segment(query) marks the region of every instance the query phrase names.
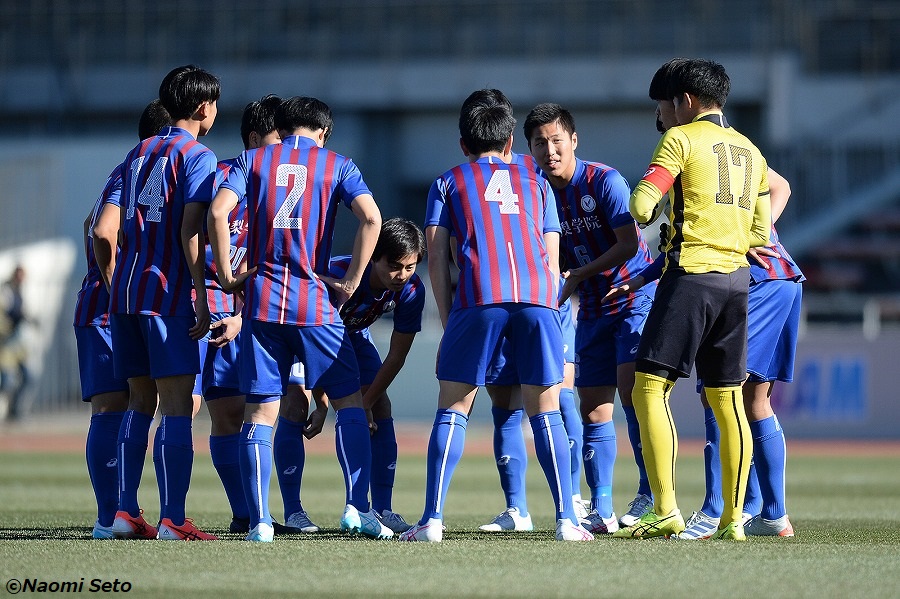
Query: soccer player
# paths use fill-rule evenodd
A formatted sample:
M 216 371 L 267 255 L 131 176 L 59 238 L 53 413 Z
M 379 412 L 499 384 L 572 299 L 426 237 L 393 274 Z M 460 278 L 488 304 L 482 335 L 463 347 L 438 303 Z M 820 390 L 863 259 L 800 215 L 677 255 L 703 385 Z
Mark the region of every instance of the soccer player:
M 558 255 L 558 223 L 548 183 L 537 179 L 532 171 L 504 161 L 511 149 L 515 122 L 507 100 L 499 90 L 477 90 L 466 99 L 460 112 L 460 146 L 469 161 L 442 174 L 431 187 L 426 212 L 426 237 L 429 256 L 429 272 L 444 331 L 436 367 L 440 386 L 438 408 L 429 443 L 427 463 L 426 506 L 420 522 L 399 536 L 403 541 L 442 541 L 444 501 L 453 473 L 463 452 L 466 424 L 478 387 L 484 385 L 487 363 L 505 341 L 515 359 L 525 408 L 530 416 L 537 456 L 550 486 L 556 508 L 556 539 L 587 541 L 594 537 L 579 525 L 572 507 L 569 455 L 559 404 L 559 384 L 562 379 L 562 337 L 557 306 Z M 450 299 L 450 239 L 455 236 L 460 272 L 455 301 Z
M 533 155 L 552 186 L 562 229 L 561 252 L 569 267 L 561 294 L 562 301 L 577 291 L 579 300 L 578 322 L 575 341 L 575 386 L 579 394 L 584 425 L 582 449 L 587 483 L 591 490 L 591 508 L 585 527 L 596 533 L 614 533 L 620 526 L 612 507 L 612 485 L 617 440 L 612 416 L 617 389 L 626 415 L 630 438 L 639 472 L 640 485 L 630 512 L 622 517 L 625 525 L 636 521 L 649 501 L 650 490 L 641 456 L 637 421 L 631 403 L 635 354 L 656 286 L 648 285 L 613 302 L 601 303 L 610 288 L 628 280 L 652 262 L 647 244 L 628 209 L 629 186 L 619 172 L 605 164 L 583 161 L 575 156 L 578 139 L 572 114 L 559 104 L 545 103 L 535 107 L 525 120 L 524 131 Z
M 246 399 L 239 389 L 239 343 L 236 339 L 240 331 L 242 322 L 239 309 L 232 294 L 222 288 L 219 283 L 211 246 L 207 244 L 205 255 L 205 275 L 211 319 L 210 332 L 200 343 L 202 367 L 194 392 L 205 397 L 211 420 L 210 451 L 213 464 L 221 480 L 232 511 L 232 520 L 228 529 L 234 533 L 249 533 L 250 521 L 249 506 L 244 494 L 239 465 L 239 443 Z M 262 147 L 281 141 L 274 122 L 275 111 L 282 101 L 278 96 L 268 95 L 247 105 L 242 114 L 240 133 L 245 150 Z M 246 197 L 242 197 L 229 215 L 229 253 L 232 270 L 237 271 L 245 268 L 247 225 Z M 233 158 L 219 162 L 213 191 L 220 186 L 237 160 Z
M 378 240 L 359 287 L 341 309 L 341 318 L 349 334 L 360 370 L 361 391 L 365 409 L 371 413 L 372 426 L 371 445 L 372 458 L 371 485 L 372 508 L 380 521 L 395 533 L 405 532 L 410 526 L 403 517 L 392 510 L 392 495 L 397 457 L 397 442 L 387 389 L 402 368 L 416 335 L 420 331 L 426 293 L 424 284 L 414 271 L 425 255 L 425 236 L 414 222 L 400 218 L 392 218 L 383 222 Z M 293 516 L 303 511 L 299 499 L 303 461 L 298 454 L 303 449 L 303 436 L 314 436 L 304 429 L 308 424 L 304 407 L 309 408 L 309 399 L 295 394 L 291 399 L 285 398 L 275 437 L 275 459 L 285 511 L 285 525 L 302 530 L 308 522 Z M 387 312 L 393 315 L 393 329 L 388 353 L 382 363 L 368 327 Z M 344 276 L 351 262 L 351 256 L 342 256 L 331 260 L 330 276 L 339 279 Z M 300 406 L 292 405 L 299 400 Z
M 218 78 L 194 65 L 175 68 L 161 82 L 159 97 L 174 124 L 141 143 L 130 152 L 123 163 L 121 248 L 112 278 L 110 305 L 115 376 L 129 379 L 130 402 L 119 433 L 119 459 L 120 501 L 113 528 L 117 538 L 152 537 L 153 528 L 141 517 L 137 496 L 148 431 L 158 396 L 161 419 L 154 442 L 154 459 L 162 509 L 157 537 L 166 540 L 210 540 L 216 538 L 200 530 L 183 514 L 193 463 L 192 427 L 193 401 L 191 394 L 196 373 L 200 372 L 198 340 L 206 334 L 210 323 L 203 269 L 203 218 L 211 197 L 217 157 L 196 139 L 207 133 L 215 121 L 220 90 Z M 197 301 L 191 303 L 191 281 Z
M 744 540 L 741 510 L 752 451 L 740 387 L 746 371 L 747 307 L 749 265 L 745 256 L 750 247 L 765 246 L 770 235 L 771 211 L 765 159 L 751 142 L 729 126 L 722 112 L 731 85 L 722 65 L 703 59 L 687 60 L 671 70 L 666 94 L 673 99 L 676 121 L 687 124 L 666 130 L 654 153 L 650 166 L 630 197 L 630 210 L 639 224 L 650 224 L 659 214 L 660 199 L 671 189 L 673 197 L 669 215 L 673 232 L 667 247 L 665 269 L 638 349 L 633 400 L 640 427 L 643 454 L 654 498 L 654 507 L 635 524 L 616 531 L 615 537 L 642 538 L 679 534 L 686 528 L 675 499 L 674 478 L 677 437 L 667 402 L 677 378 L 688 376 L 695 360 L 699 377 L 707 383 L 704 392 L 721 428 L 724 515 L 713 538 Z
M 317 98 L 293 97 L 281 103 L 276 112 L 275 122 L 283 142 L 241 154 L 211 204 L 208 229 L 221 285 L 229 291 L 244 287 L 243 330 L 241 337 L 241 390 L 248 397 L 240 443 L 240 465 L 245 494 L 251 507 L 251 528 L 247 541 L 271 542 L 274 532 L 268 506 L 268 492 L 272 463 L 271 442 L 272 432 L 295 358 L 304 363 L 309 387 L 323 387 L 336 409 L 336 441 L 339 461 L 345 476 L 346 504 L 340 528 L 375 538 L 391 538 L 392 532 L 381 524 L 369 507 L 371 452 L 367 420 L 359 388 L 359 372 L 350 339 L 338 311 L 359 286 L 381 228 L 381 214 L 356 165 L 349 159 L 323 148 L 334 127 L 330 108 Z M 343 279 L 327 276 L 337 208 L 343 202 L 359 220 L 352 260 Z M 243 195 L 247 195 L 249 271 L 235 275 L 230 265 L 228 216 Z
M 84 248 L 88 269 L 76 298 L 74 323 L 83 401 L 90 402 L 92 411 L 86 444 L 86 462 L 98 509 L 98 517 L 93 528 L 92 537 L 96 539 L 114 539 L 112 526 L 118 509 L 117 442 L 123 416 L 128 407 L 128 381 L 116 377 L 110 366 L 112 361 L 111 334 L 109 324 L 109 282 L 114 269 L 119 227 L 119 207 L 121 203 L 122 167 L 120 163 L 111 173 L 84 224 Z M 151 137 L 170 124 L 170 116 L 156 99 L 143 110 L 138 127 L 139 140 Z

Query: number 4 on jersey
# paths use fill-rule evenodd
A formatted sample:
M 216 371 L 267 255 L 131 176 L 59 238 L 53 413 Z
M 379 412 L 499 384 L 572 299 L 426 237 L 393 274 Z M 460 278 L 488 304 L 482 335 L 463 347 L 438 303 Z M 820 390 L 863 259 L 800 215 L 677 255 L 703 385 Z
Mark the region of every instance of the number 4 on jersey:
M 518 195 L 514 193 L 511 181 L 510 172 L 504 168 L 493 172 L 486 189 L 485 194 L 485 200 L 491 202 L 499 202 L 500 214 L 519 214 Z

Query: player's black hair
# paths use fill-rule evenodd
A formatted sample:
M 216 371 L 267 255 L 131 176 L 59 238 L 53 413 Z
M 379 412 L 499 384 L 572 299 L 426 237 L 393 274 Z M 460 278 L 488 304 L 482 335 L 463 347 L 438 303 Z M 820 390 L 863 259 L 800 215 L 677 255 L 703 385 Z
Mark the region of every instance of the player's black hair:
M 146 106 L 141 115 L 138 127 L 138 135 L 141 140 L 155 136 L 165 127 L 171 125 L 171 118 L 168 112 L 162 105 L 159 99 L 155 99 Z
M 398 217 L 394 217 L 384 221 L 371 259 L 377 261 L 384 257 L 391 261 L 399 260 L 407 255 L 417 255 L 417 263 L 422 261 L 426 248 L 424 235 L 416 223 L 410 220 Z
M 160 85 L 159 96 L 161 103 L 169 113 L 173 121 L 189 119 L 203 102 L 214 102 L 218 100 L 220 95 L 220 86 L 219 79 L 214 75 L 194 65 L 186 65 L 174 69 L 167 74 Z
M 262 137 L 277 129 L 275 123 L 275 113 L 282 102 L 281 98 L 273 94 L 269 94 L 257 100 L 248 103 L 243 111 L 240 132 L 245 149 L 249 149 L 249 137 L 251 132 L 255 132 Z
M 672 100 L 672 96 L 668 95 L 668 81 L 671 76 L 672 71 L 688 59 L 677 57 L 666 62 L 656 71 L 651 80 L 648 93 L 650 99 L 656 101 Z
M 531 134 L 538 128 L 558 121 L 561 127 L 571 135 L 576 132 L 574 118 L 570 112 L 565 108 L 558 104 L 552 103 L 543 103 L 536 106 L 530 111 L 525 120 L 523 127 L 525 137 L 530 149 L 531 147 Z
M 515 129 L 516 121 L 513 116 L 511 104 L 504 94 L 500 90 L 494 89 L 482 89 L 474 92 L 467 97 L 462 106 L 459 119 L 459 129 L 462 140 L 469 152 L 475 154 L 482 154 L 488 152 L 502 152 L 505 148 L 507 142 Z
M 290 134 L 300 128 L 304 128 L 314 131 L 323 129 L 326 143 L 333 131 L 333 122 L 331 110 L 327 104 L 315 98 L 296 96 L 282 101 L 275 113 L 275 125 L 278 130 Z
M 723 66 L 716 62 L 704 59 L 689 59 L 674 66 L 668 79 L 667 94 L 670 98 L 678 97 L 685 93 L 691 94 L 697 97 L 702 107 L 712 107 L 723 108 L 730 92 L 730 80 Z

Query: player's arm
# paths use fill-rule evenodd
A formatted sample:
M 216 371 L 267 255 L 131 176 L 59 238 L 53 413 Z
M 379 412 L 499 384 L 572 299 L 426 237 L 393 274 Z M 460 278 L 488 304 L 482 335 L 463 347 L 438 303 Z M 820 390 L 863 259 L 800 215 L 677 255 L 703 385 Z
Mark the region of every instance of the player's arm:
M 632 222 L 614 229 L 616 241 L 606 252 L 582 267 L 569 269 L 564 288 L 561 302 L 568 298 L 582 281 L 622 264 L 634 256 L 637 252 L 639 246 L 637 233 L 637 229 Z
M 181 232 L 181 238 L 185 256 L 193 282 L 196 297 L 194 305 L 197 321 L 189 332 L 192 339 L 200 339 L 209 331 L 210 320 L 205 279 L 205 250 L 203 241 L 203 220 L 206 215 L 207 204 L 200 202 L 191 202 L 185 204 Z
M 327 416 L 329 405 L 329 399 L 322 388 L 316 388 L 311 391 L 312 398 L 316 405 L 315 411 L 310 412 L 305 426 L 303 430 L 303 434 L 307 439 L 311 439 L 317 435 L 322 431 Z
M 358 220 L 359 224 L 355 238 L 350 263 L 344 277 L 340 280 L 325 276 L 319 277 L 338 292 L 338 306 L 342 305 L 351 297 L 358 287 L 367 266 L 370 260 L 380 233 L 382 220 L 380 211 L 373 197 L 369 194 L 362 194 L 355 197 L 351 204 L 351 210 Z
M 452 305 L 450 266 L 450 230 L 444 227 L 433 225 L 425 228 L 425 233 L 428 256 L 428 270 L 433 294 L 435 298 L 442 325 L 445 329 L 449 316 L 450 309 Z
M 662 199 L 671 187 L 674 179 L 668 171 L 659 165 L 651 164 L 643 179 L 636 186 L 629 199 L 629 211 L 642 228 L 653 223 L 662 214 Z
M 100 207 L 100 213 L 95 220 L 92 232 L 93 236 L 93 247 L 95 258 L 99 267 L 102 278 L 109 291 L 111 279 L 116 265 L 116 249 L 119 241 L 120 227 L 124 213 L 123 208 L 111 203 L 103 203 Z
M 764 164 L 757 200 L 754 207 L 754 212 L 750 230 L 749 243 L 749 248 L 766 246 L 770 240 L 772 221 L 772 212 L 768 179 L 767 174 L 768 169 Z
M 386 391 L 404 365 L 416 335 L 416 333 L 402 333 L 395 330 L 392 334 L 388 353 L 370 385 L 363 396 L 363 407 L 369 411 L 376 402 Z

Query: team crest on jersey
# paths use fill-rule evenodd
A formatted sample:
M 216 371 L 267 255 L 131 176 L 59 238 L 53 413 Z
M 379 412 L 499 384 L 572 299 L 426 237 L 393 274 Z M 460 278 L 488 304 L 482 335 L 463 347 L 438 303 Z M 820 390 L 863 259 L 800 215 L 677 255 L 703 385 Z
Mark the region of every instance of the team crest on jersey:
M 390 300 L 384 304 L 383 309 L 384 313 L 392 312 L 395 308 L 396 304 L 394 300 Z
M 596 201 L 593 197 L 589 195 L 585 195 L 580 199 L 582 209 L 586 212 L 593 212 L 596 208 Z

